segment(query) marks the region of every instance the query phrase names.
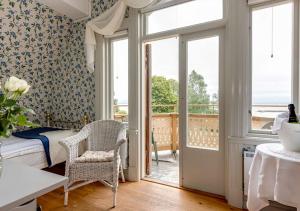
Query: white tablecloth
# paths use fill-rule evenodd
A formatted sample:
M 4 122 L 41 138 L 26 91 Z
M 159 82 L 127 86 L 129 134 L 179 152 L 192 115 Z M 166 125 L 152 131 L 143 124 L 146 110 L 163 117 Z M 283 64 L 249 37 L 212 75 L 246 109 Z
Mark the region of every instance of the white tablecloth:
M 254 158 L 250 171 L 247 206 L 250 211 L 257 211 L 269 205 L 269 200 L 272 200 L 288 206 L 296 207 L 298 211 L 300 210 L 300 153 L 291 152 L 284 150 L 282 144 L 275 144 L 262 144 L 257 146 Z

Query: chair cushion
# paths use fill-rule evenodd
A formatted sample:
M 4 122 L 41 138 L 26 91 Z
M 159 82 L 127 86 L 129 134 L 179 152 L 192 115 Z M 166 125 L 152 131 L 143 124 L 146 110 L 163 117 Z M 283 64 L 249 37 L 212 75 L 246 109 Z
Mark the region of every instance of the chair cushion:
M 105 151 L 87 151 L 79 157 L 75 159 L 75 162 L 83 163 L 86 162 L 109 162 L 113 161 L 114 155 L 114 150 L 112 150 L 107 152 Z

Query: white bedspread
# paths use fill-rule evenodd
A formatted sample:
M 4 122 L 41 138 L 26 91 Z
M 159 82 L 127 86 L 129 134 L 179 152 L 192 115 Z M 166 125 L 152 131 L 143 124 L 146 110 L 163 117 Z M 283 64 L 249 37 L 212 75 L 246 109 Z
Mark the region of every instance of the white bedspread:
M 5 159 L 9 159 L 39 152 L 45 153 L 44 150 L 42 143 L 39 139 L 24 139 L 13 136 L 3 140 L 3 146 L 1 151 L 3 156 Z M 50 156 L 52 161 L 52 165 L 54 165 L 65 161 L 66 159 L 66 153 L 62 146 L 59 143 L 59 141 L 65 138 L 76 134 L 77 133 L 71 130 L 60 130 L 58 131 L 54 131 L 43 133 L 41 134 L 48 137 L 49 141 Z
M 59 144 L 59 141 L 68 137 L 76 134 L 77 133 L 71 130 L 60 130 L 58 131 L 53 131 L 49 132 L 41 133 L 41 135 L 45 135 L 49 140 L 49 146 L 50 156 L 52 161 L 52 165 L 53 165 L 66 161 L 66 152 L 64 148 Z

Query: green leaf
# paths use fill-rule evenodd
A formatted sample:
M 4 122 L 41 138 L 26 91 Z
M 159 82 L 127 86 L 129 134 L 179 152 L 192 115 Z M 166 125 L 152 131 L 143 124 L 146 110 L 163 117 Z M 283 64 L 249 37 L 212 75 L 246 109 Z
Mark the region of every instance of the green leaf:
M 24 115 L 19 115 L 17 118 L 17 125 L 20 126 L 27 126 L 27 117 Z
M 3 94 L 0 94 L 0 103 L 1 105 L 4 101 L 5 97 Z
M 16 101 L 12 99 L 8 99 L 2 104 L 6 107 L 10 107 L 15 105 L 16 103 Z

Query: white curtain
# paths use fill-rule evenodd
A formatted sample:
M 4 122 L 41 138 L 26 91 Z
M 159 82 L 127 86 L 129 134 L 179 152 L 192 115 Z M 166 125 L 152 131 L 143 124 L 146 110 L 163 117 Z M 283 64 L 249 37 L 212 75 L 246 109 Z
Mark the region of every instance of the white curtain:
M 95 33 L 102 35 L 111 35 L 115 33 L 120 27 L 124 18 L 127 7 L 137 8 L 141 8 L 145 7 L 150 4 L 156 0 L 118 0 L 115 5 L 103 13 L 99 16 L 89 21 L 86 25 L 85 41 L 86 53 L 87 67 L 90 72 L 94 71 L 95 62 L 94 59 L 95 55 L 96 43 Z

